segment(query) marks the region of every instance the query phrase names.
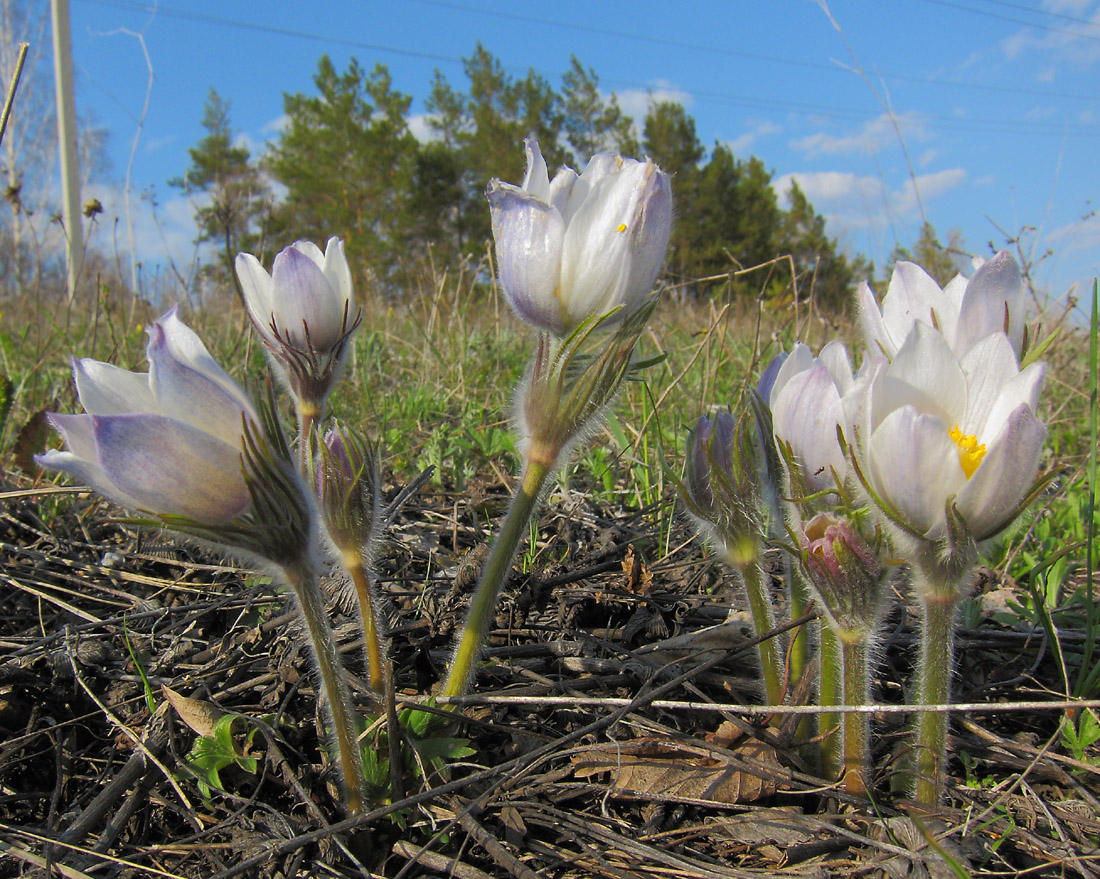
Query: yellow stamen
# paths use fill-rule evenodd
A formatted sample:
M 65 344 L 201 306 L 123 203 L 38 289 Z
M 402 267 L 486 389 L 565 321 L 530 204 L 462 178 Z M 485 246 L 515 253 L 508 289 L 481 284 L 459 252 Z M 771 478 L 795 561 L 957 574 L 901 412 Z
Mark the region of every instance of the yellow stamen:
M 622 223 L 617 227 L 617 231 L 621 233 L 626 231 L 627 229 L 627 224 L 623 223 Z
M 971 478 L 973 474 L 978 468 L 987 451 L 985 444 L 978 443 L 976 435 L 963 434 L 957 423 L 948 433 L 957 446 L 961 466 L 967 479 Z

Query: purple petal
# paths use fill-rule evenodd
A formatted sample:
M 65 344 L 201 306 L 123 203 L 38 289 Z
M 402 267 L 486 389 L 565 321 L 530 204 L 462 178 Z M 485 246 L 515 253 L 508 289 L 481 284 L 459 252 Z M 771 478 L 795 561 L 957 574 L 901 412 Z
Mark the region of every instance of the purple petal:
M 166 417 L 147 415 L 94 417 L 93 423 L 99 464 L 105 477 L 127 500 L 127 505 L 157 513 L 179 514 L 209 524 L 227 522 L 244 511 L 250 503 L 250 496 L 243 476 L 240 449 L 188 424 Z
M 506 297 L 519 318 L 541 330 L 558 333 L 564 328 L 563 312 L 559 295 L 560 269 L 565 227 L 560 215 L 552 206 L 512 185 L 493 180 L 488 191 L 500 279 Z

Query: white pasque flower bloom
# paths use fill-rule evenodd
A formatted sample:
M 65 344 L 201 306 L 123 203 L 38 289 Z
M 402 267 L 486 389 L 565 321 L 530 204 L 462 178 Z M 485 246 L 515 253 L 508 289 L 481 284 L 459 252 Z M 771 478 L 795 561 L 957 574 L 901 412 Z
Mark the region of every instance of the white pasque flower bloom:
M 852 426 L 858 422 L 858 412 L 862 403 L 861 382 L 854 376 L 847 351 L 843 343 L 832 341 L 815 357 L 809 347 L 798 342 L 779 368 L 771 385 L 769 402 L 774 436 L 789 444 L 801 471 L 803 489 L 811 493 L 828 490 L 847 479 L 850 467 L 838 441 L 837 428 L 841 428 L 847 443 L 853 440 Z
M 869 285 L 861 282 L 857 296 L 859 318 L 868 351 L 872 357 L 883 353 L 889 360 L 895 356 L 917 322 L 940 329 L 950 349 L 960 358 L 977 342 L 994 332 L 1005 332 L 1016 356 L 1020 356 L 1024 333 L 1025 292 L 1018 264 L 1008 251 L 1002 251 L 984 263 L 969 280 L 961 275 L 957 276 L 942 289 L 921 267 L 913 263 L 901 261 L 895 265 L 888 290 L 880 308 Z
M 1046 366 L 1038 361 L 1021 371 L 1012 345 L 1005 333 L 993 332 L 983 337 L 957 356 L 942 333 L 918 320 L 891 361 L 879 360 L 873 366 L 866 391 L 859 453 L 865 478 L 887 513 L 913 534 L 935 541 L 947 534 L 946 507 L 951 501 L 975 542 L 991 538 L 1010 523 L 1034 484 L 1047 430 L 1035 413 Z
M 149 327 L 146 354 L 150 366 L 147 375 L 89 359 L 73 360 L 73 372 L 78 395 L 86 415 L 49 414 L 49 419 L 64 437 L 68 451 L 51 450 L 35 458 L 42 466 L 67 472 L 118 504 L 134 510 L 183 516 L 203 524 L 227 523 L 247 510 L 252 501 L 241 463 L 245 421 L 260 423 L 248 396 L 213 359 L 197 335 L 178 319 L 175 307 Z
M 665 256 L 672 222 L 672 198 L 669 177 L 648 159 L 643 162 L 608 153 L 594 155 L 581 175 L 564 166 L 551 180 L 536 140 L 527 138 L 527 171 L 521 187 L 494 179 L 488 189 L 501 283 L 514 312 L 523 320 L 540 330 L 565 335 L 584 321 L 622 306 L 619 321 L 645 303 Z
M 306 401 L 318 407 L 338 378 L 346 358 L 348 338 L 359 322 L 359 313 L 355 308 L 351 275 L 341 240 L 333 236 L 327 243 L 324 253 L 312 242 L 301 240 L 285 248 L 276 255 L 270 275 L 252 254 L 242 253 L 237 256 L 236 269 L 250 317 L 270 352 L 272 364 L 300 402 Z

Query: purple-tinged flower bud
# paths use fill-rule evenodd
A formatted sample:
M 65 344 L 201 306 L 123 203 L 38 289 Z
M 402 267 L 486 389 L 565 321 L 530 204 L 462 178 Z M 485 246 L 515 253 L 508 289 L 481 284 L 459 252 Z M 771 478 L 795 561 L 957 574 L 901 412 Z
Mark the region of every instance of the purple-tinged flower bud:
M 331 540 L 339 552 L 353 554 L 357 558 L 370 553 L 381 522 L 379 461 L 375 448 L 345 426 L 337 424 L 326 432 L 315 468 L 316 490 L 322 517 Z
M 833 626 L 843 636 L 848 635 L 863 640 L 873 635 L 885 603 L 884 570 L 870 546 L 850 523 L 829 513 L 820 513 L 804 526 L 799 541 L 801 545 L 803 566 Z
M 250 317 L 267 348 L 272 365 L 301 406 L 314 416 L 322 412 L 324 399 L 342 373 L 347 353 L 347 341 L 361 319 L 360 312 L 355 308 L 351 277 L 341 240 L 334 237 L 328 241 L 324 254 L 312 241 L 297 241 L 276 255 L 270 276 L 252 254 L 238 254 L 236 268 Z

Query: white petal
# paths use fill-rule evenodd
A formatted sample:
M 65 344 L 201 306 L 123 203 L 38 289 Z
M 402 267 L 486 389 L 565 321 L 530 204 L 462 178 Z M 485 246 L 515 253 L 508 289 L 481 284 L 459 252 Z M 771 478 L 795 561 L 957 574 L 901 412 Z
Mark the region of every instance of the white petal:
M 79 399 L 85 411 L 94 415 L 109 415 L 133 412 L 157 412 L 157 404 L 150 389 L 148 374 L 135 373 L 113 365 L 87 359 L 73 360 L 73 375 Z
M 327 243 L 324 258 L 324 274 L 337 295 L 337 299 L 342 313 L 344 304 L 348 306 L 348 315 L 349 321 L 353 320 L 354 293 L 350 270 L 345 254 L 343 241 L 336 237 L 331 237 Z
M 778 369 L 771 387 L 770 402 L 772 406 L 785 386 L 794 376 L 813 368 L 815 364 L 815 359 L 810 348 L 802 342 L 796 342 L 789 355 L 786 355 Z
M 243 430 L 242 415 L 255 423 L 259 420 L 244 394 L 209 356 L 201 342 L 181 323 L 174 329 L 159 322 L 151 327 L 147 355 L 150 362 L 150 385 L 160 413 L 202 430 L 239 449 Z M 193 336 L 202 353 L 187 350 L 192 341 L 189 336 Z
M 984 442 L 986 437 L 995 438 L 1003 429 L 1010 415 L 1021 405 L 1026 405 L 1033 413 L 1037 411 L 1039 393 L 1044 380 L 1046 365 L 1040 361 L 1031 364 L 1021 372 L 1011 377 L 1004 382 L 997 397 L 987 414 L 979 435 Z
M 882 314 L 883 319 L 892 340 L 904 340 L 916 322 L 932 325 L 933 315 L 946 310 L 947 302 L 936 282 L 919 266 L 911 262 L 899 261 L 894 268 L 888 291 L 883 301 Z
M 512 185 L 493 180 L 488 191 L 500 280 L 505 294 L 517 316 L 538 329 L 559 333 L 564 327 L 563 312 L 559 297 L 560 266 L 565 229 L 560 215 L 556 209 L 542 200 Z
M 547 166 L 536 139 L 532 137 L 527 137 L 524 142 L 527 160 L 527 165 L 522 187 L 528 193 L 549 204 L 551 200 L 551 194 Z
M 960 422 L 963 432 L 984 438 L 990 430 L 986 426 L 990 413 L 999 397 L 1006 382 L 1019 372 L 1016 356 L 1007 337 L 1003 333 L 997 332 L 985 337 L 963 354 L 960 363 L 966 378 L 968 399 L 965 417 Z
M 343 335 L 344 302 L 326 276 L 321 266 L 296 247 L 283 249 L 275 258 L 272 273 L 274 288 L 274 317 L 279 330 L 288 337 L 292 346 L 300 350 L 330 351 L 338 344 Z
M 987 453 L 959 496 L 958 507 L 976 540 L 981 541 L 994 536 L 997 530 L 1007 524 L 1009 518 L 1034 484 L 1040 458 L 1047 435 L 1047 429 L 1026 404 L 1021 404 L 1008 416 L 1000 433 L 988 446 Z
M 289 246 L 299 253 L 309 258 L 311 262 L 319 268 L 323 270 L 325 263 L 325 255 L 315 243 L 306 239 L 299 239 Z
M 819 355 L 818 359 L 828 370 L 841 395 L 847 394 L 852 388 L 854 382 L 851 364 L 846 347 L 843 342 L 832 340 L 823 347 Z
M 985 262 L 970 280 L 962 305 L 955 345 L 955 350 L 961 353 L 991 332 L 1006 331 L 1006 313 L 1008 318 L 1007 332 L 1014 351 L 1018 354 L 1021 348 L 1024 326 L 1025 292 L 1018 264 L 1008 251 L 1002 250 L 993 258 Z
M 869 285 L 864 281 L 859 284 L 857 295 L 857 303 L 858 317 L 867 351 L 873 356 L 882 355 L 891 359 L 902 341 L 893 339 L 883 320 L 881 310 Z
M 549 183 L 549 202 L 559 210 L 565 223 L 568 224 L 572 214 L 570 210 L 571 198 L 574 187 L 579 177 L 573 169 L 562 166 Z M 580 206 L 578 202 L 573 208 Z
M 831 375 L 824 366 L 818 366 L 791 377 L 779 394 L 773 394 L 773 428 L 776 436 L 789 442 L 802 467 L 804 479 L 812 492 L 835 487 L 834 471 L 843 481 L 848 471 L 847 462 L 837 441 L 837 426 L 850 436 L 850 427 L 845 421 L 845 411 Z
M 932 415 L 920 414 L 914 407 L 906 406 L 890 413 L 875 431 L 870 440 L 870 480 L 884 501 L 893 508 L 914 530 L 936 537 L 942 529 L 946 499 L 965 488 L 966 478 L 959 461 L 958 450 L 942 420 Z
M 270 328 L 273 310 L 272 289 L 272 279 L 253 255 L 245 253 L 239 253 L 235 262 L 236 271 L 243 292 L 246 305 L 253 323 L 268 342 L 274 340 Z
M 951 425 L 965 415 L 967 395 L 965 377 L 953 353 L 940 332 L 921 322 L 917 322 L 889 366 L 887 373 L 891 378 L 903 382 L 923 395 L 925 402 L 919 403 L 914 397 L 904 401 L 913 403 L 921 411 L 935 414 Z

